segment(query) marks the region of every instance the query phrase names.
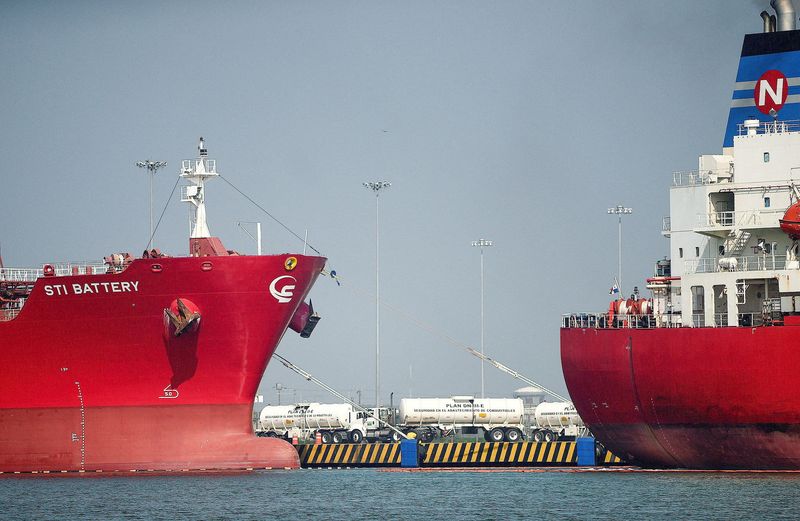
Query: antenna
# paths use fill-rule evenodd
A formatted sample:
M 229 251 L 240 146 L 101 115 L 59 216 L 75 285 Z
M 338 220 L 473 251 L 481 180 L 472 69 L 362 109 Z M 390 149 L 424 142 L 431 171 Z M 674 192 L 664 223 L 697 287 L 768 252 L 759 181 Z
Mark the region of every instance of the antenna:
M 207 158 L 207 151 L 203 137 L 200 137 L 198 146 L 199 156 L 197 160 L 183 160 L 180 176 L 189 180 L 191 184 L 182 187 L 181 201 L 190 203 L 190 209 L 191 231 L 190 238 L 206 238 L 211 237 L 207 224 L 204 200 L 204 180 L 220 175 L 216 172 L 215 160 Z

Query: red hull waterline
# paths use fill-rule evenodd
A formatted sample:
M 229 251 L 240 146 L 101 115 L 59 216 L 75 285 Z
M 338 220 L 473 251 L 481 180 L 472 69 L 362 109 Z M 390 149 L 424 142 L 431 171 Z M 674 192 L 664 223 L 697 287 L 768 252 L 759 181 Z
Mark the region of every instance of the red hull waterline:
M 800 335 L 799 326 L 764 327 L 620 329 L 608 328 L 561 328 L 561 353 L 563 372 L 570 395 L 578 412 L 592 432 L 605 447 L 628 462 L 648 467 L 710 469 L 800 469 L 800 382 L 795 368 L 800 367 L 800 350 L 795 348 Z
M 233 256 L 137 259 L 119 273 L 39 277 L 18 317 L 0 323 L 0 364 L 4 376 L 0 380 L 0 472 L 176 470 L 272 468 L 298 468 L 297 452 L 285 441 L 254 437 L 251 419 L 253 399 L 270 357 L 323 267 L 325 258 L 293 255 L 257 256 Z M 177 337 L 165 313 L 179 298 L 200 312 L 201 320 Z

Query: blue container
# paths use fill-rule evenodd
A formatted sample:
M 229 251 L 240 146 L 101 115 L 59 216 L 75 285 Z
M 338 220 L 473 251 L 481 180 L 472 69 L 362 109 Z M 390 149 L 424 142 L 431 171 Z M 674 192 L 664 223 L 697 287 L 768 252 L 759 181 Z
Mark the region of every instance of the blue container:
M 418 441 L 415 439 L 404 439 L 400 441 L 401 459 L 401 467 L 407 468 L 418 467 Z
M 596 466 L 596 443 L 593 437 L 576 438 L 577 462 L 577 466 Z

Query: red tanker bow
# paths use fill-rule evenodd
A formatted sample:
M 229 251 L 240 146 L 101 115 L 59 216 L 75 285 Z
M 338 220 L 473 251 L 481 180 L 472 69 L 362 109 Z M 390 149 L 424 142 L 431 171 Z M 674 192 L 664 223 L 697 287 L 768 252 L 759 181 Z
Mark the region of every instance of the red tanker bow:
M 164 309 L 165 319 L 165 324 L 168 334 L 170 326 L 174 326 L 174 336 L 178 337 L 187 331 L 192 332 L 196 331 L 199 326 L 201 316 L 198 308 L 194 303 L 187 299 L 178 298 L 171 303 L 170 307 Z

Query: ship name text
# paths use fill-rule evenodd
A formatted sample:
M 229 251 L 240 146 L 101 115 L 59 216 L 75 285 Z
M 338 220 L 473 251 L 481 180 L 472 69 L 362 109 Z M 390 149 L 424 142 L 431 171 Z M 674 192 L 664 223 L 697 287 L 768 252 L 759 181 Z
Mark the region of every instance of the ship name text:
M 74 283 L 70 285 L 64 284 L 44 285 L 45 294 L 49 296 L 66 295 L 74 294 L 75 295 L 109 293 L 115 293 L 138 292 L 138 287 L 139 281 L 122 281 L 118 282 Z

